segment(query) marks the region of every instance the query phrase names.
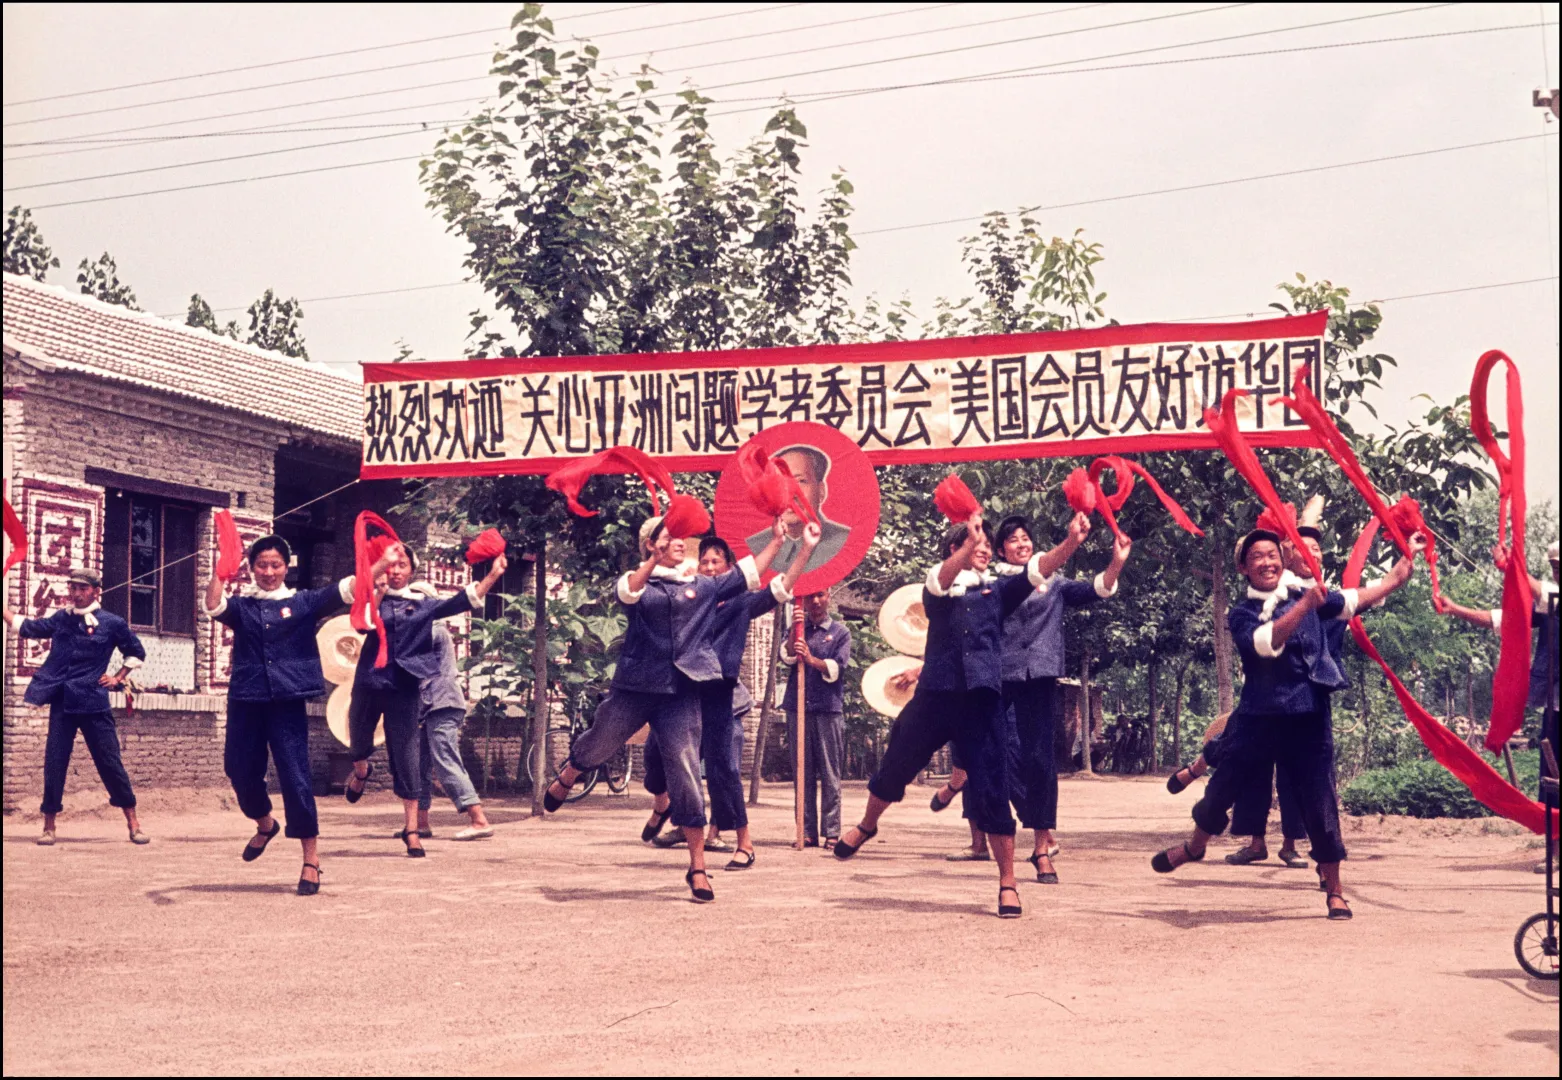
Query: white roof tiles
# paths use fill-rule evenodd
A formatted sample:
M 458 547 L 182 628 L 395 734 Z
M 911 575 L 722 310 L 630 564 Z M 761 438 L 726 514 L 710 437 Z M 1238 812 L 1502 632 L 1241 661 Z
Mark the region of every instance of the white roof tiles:
M 7 273 L 3 284 L 3 328 L 6 348 L 65 368 L 207 403 L 358 443 L 363 433 L 362 379 L 206 332 Z

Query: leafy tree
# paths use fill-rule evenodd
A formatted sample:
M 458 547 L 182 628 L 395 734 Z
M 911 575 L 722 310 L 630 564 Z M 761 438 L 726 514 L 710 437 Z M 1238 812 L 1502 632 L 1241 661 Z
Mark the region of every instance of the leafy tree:
M 84 258 L 79 265 L 77 281 L 82 294 L 92 296 L 106 303 L 128 307 L 132 310 L 139 310 L 134 292 L 130 287 L 118 280 L 116 260 L 105 250 L 94 263 Z
M 4 232 L 4 252 L 3 265 L 5 272 L 27 276 L 42 283 L 49 268 L 59 268 L 60 263 L 44 240 L 41 231 L 33 220 L 30 210 L 17 205 L 8 211 Z
M 211 306 L 198 293 L 191 296 L 187 310 L 186 325 L 203 329 L 209 332 L 237 340 L 240 333 L 237 320 L 230 320 L 225 326 L 219 326 Z
M 263 295 L 248 308 L 250 323 L 246 341 L 250 344 L 295 358 L 309 360 L 308 355 L 299 325 L 303 316 L 301 304 L 295 297 L 283 301 L 269 287 Z

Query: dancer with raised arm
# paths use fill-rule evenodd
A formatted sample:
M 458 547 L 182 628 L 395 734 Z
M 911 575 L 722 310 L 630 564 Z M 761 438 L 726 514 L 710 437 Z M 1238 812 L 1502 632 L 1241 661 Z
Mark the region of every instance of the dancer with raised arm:
M 209 618 L 230 628 L 233 638 L 223 765 L 243 814 L 255 822 L 256 831 L 241 851 L 244 862 L 257 860 L 283 826 L 276 821 L 267 788 L 267 755 L 275 765 L 288 836 L 301 842 L 303 865 L 297 885 L 298 895 L 314 895 L 319 891 L 321 870 L 317 845 L 319 827 L 308 749 L 309 725 L 305 702 L 323 693 L 325 684 L 315 635 L 319 621 L 343 610 L 353 601 L 352 577 L 318 589 L 296 590 L 285 585 L 292 552 L 285 538 L 269 534 L 254 541 L 245 554 L 254 583 L 233 596 L 226 595 L 226 582 L 215 572 L 207 585 L 203 604 Z
M 598 708 L 591 727 L 576 740 L 562 769 L 543 797 L 546 811 L 557 812 L 582 771 L 600 766 L 646 723 L 656 735 L 666 777 L 669 817 L 684 833 L 691 861 L 685 879 L 696 903 L 715 900 L 706 871 L 702 838 L 707 823 L 699 781 L 702 684 L 721 679 L 721 665 L 714 646 L 715 605 L 761 588 L 760 576 L 776 552 L 771 546 L 719 576 L 704 576 L 684 567 L 685 542 L 664 529 L 664 517 L 651 517 L 638 531 L 642 564 L 619 577 L 615 593 L 627 610 L 628 624 L 610 692 Z M 820 539 L 816 525 L 805 529 L 799 558 L 804 564 Z

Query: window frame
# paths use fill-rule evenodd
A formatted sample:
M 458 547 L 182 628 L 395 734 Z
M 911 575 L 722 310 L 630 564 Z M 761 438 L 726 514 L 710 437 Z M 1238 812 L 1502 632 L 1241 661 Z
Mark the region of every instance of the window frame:
M 195 559 L 199 553 L 203 511 L 209 508 L 189 502 L 125 489 L 111 489 L 104 494 L 106 503 L 102 539 L 105 590 L 123 594 L 121 598 L 110 593 L 105 608 L 123 616 L 133 629 L 158 636 L 194 639 L 197 633 L 196 603 L 198 599 Z M 133 523 L 137 507 L 149 508 L 156 514 L 155 563 L 151 584 L 131 585 L 147 575 L 136 576 L 133 571 Z M 169 514 L 188 515 L 189 548 L 170 555 Z M 152 590 L 154 613 L 152 623 L 135 622 L 134 590 Z M 110 520 L 123 524 L 123 537 L 112 534 Z M 188 599 L 188 611 L 170 616 L 171 611 Z M 111 566 L 114 572 L 123 571 L 123 580 L 109 580 Z M 175 559 L 182 560 L 174 573 L 170 574 L 170 562 Z M 172 598 L 168 595 L 173 588 L 189 595 Z M 116 504 L 119 499 L 127 500 L 122 506 Z

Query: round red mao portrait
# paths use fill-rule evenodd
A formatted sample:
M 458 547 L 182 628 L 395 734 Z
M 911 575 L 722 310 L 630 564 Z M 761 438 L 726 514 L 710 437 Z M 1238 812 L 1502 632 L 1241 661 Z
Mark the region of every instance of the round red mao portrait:
M 793 422 L 771 427 L 753 437 L 771 458 L 779 458 L 787 464 L 821 523 L 822 537 L 794 591 L 798 596 L 818 592 L 843 580 L 859 565 L 872 543 L 879 523 L 880 494 L 874 470 L 863 451 L 852 439 L 828 425 L 810 422 Z M 774 522 L 748 498 L 746 485 L 734 461 L 729 463 L 719 478 L 715 494 L 715 529 L 739 557 L 756 553 L 770 541 Z M 788 569 L 799 550 L 803 522 L 790 512 L 783 518 L 789 533 L 772 565 L 771 574 Z

